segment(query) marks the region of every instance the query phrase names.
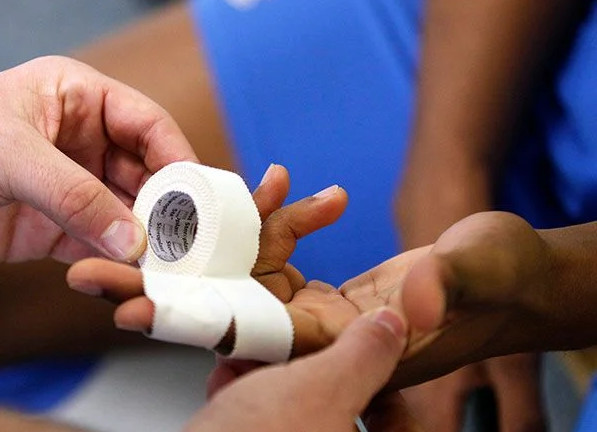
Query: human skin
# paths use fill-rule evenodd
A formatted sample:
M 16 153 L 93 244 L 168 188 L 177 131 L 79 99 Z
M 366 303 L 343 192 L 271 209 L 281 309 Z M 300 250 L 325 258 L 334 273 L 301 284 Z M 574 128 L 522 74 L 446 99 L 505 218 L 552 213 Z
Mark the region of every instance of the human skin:
M 440 351 L 444 349 L 455 351 L 464 363 L 511 352 L 580 349 L 594 344 L 597 337 L 595 329 L 597 293 L 595 287 L 596 272 L 589 266 L 597 244 L 597 224 L 593 223 L 550 230 L 535 230 L 518 216 L 501 212 L 487 212 L 473 215 L 459 222 L 442 234 L 431 250 L 414 264 L 404 282 L 402 296 L 405 313 L 413 327 L 425 333 L 438 331 L 432 344 Z M 405 375 L 416 374 L 405 361 L 400 373 Z M 467 333 L 467 338 L 453 337 L 459 333 Z M 427 359 L 431 360 L 434 354 L 428 351 Z
M 130 209 L 139 188 L 147 178 L 165 165 L 179 160 L 198 161 L 192 148 L 172 118 L 158 105 L 137 91 L 102 74 L 87 65 L 66 57 L 47 57 L 36 59 L 0 73 L 0 113 L 3 123 L 0 139 L 0 261 L 8 264 L 3 275 L 2 306 L 11 308 L 1 315 L 5 330 L 1 345 L 5 357 L 19 356 L 32 341 L 26 338 L 29 333 L 48 326 L 34 311 L 37 306 L 21 302 L 29 296 L 28 286 L 20 286 L 22 267 L 10 268 L 17 263 L 46 258 L 66 262 L 92 256 L 106 256 L 114 260 L 135 261 L 145 249 L 146 238 L 144 230 Z M 0 428 L 4 430 L 76 430 L 72 428 L 0 410 Z M 25 327 L 19 327 L 24 316 L 28 316 Z M 45 297 L 45 313 L 51 310 Z M 48 322 L 60 322 L 65 318 L 59 317 Z
M 229 431 L 354 431 L 354 419 L 361 415 L 369 430 L 410 432 L 421 431 L 401 400 L 396 400 L 392 410 L 375 410 L 379 402 L 374 397 L 385 384 L 392 373 L 405 348 L 407 331 L 406 324 L 392 309 L 382 308 L 361 316 L 350 325 L 334 344 L 317 354 L 301 358 L 289 363 L 262 368 L 237 380 L 217 394 L 195 417 L 186 430 Z M 328 404 L 333 399 L 333 410 Z
M 517 120 L 525 110 L 524 102 L 531 100 L 537 78 L 542 75 L 550 58 L 575 23 L 578 2 L 551 1 L 547 3 L 486 0 L 473 4 L 463 1 L 433 0 L 428 3 L 414 130 L 406 174 L 399 192 L 397 223 L 405 248 L 409 249 L 433 242 L 441 232 L 453 223 L 469 214 L 493 208 L 493 193 L 505 152 L 516 137 Z M 104 71 L 127 82 L 158 100 L 177 118 L 201 159 L 210 165 L 233 169 L 238 167 L 227 140 L 206 61 L 184 6 L 175 6 L 165 13 L 77 53 L 80 57 Z M 541 428 L 543 424 L 538 383 L 538 358 L 532 355 L 491 360 L 406 393 L 414 409 L 429 428 L 455 431 L 461 423 L 464 401 L 475 387 L 490 384 L 497 391 L 500 402 L 502 431 L 520 427 Z M 517 376 L 516 384 L 507 378 Z
M 360 315 L 385 306 L 403 312 L 411 328 L 407 349 L 386 390 L 390 391 L 419 383 L 449 372 L 471 362 L 512 353 L 582 348 L 594 344 L 597 339 L 596 325 L 597 275 L 591 263 L 597 248 L 597 223 L 550 230 L 535 230 L 518 216 L 503 212 L 484 212 L 467 217 L 444 232 L 435 244 L 408 251 L 393 258 L 345 283 L 338 291 L 326 290 L 319 281 L 305 283 L 298 290 L 289 280 L 301 281 L 294 268 L 289 275 L 276 271 L 267 286 L 280 297 L 290 296 L 287 306 L 297 332 L 293 355 L 321 348 L 340 335 L 345 328 Z M 87 283 L 102 286 L 105 297 L 124 302 L 115 318 L 134 330 L 147 330 L 151 324 L 151 304 L 143 297 L 140 271 L 132 266 L 90 258 L 71 267 L 69 279 L 75 289 L 83 290 Z M 278 211 L 294 218 L 298 207 L 310 208 L 313 202 L 303 201 Z M 294 244 L 292 239 L 277 243 L 266 255 Z M 310 297 L 311 301 L 303 302 L 304 297 Z M 250 364 L 243 372 L 255 366 Z
M 263 223 L 260 239 L 260 250 L 251 274 L 282 301 L 288 304 L 288 310 L 294 324 L 295 338 L 301 342 L 293 347 L 293 355 L 298 356 L 316 351 L 329 345 L 346 325 L 359 315 L 358 308 L 344 300 L 340 292 L 325 282 L 313 281 L 308 284 L 300 272 L 287 262 L 294 250 L 299 239 L 332 223 L 340 217 L 348 202 L 348 197 L 345 191 L 337 186 L 333 186 L 295 203 L 282 207 L 290 187 L 289 173 L 282 165 L 271 165 L 253 196 Z M 84 293 L 103 297 L 120 305 L 115 314 L 115 322 L 119 328 L 141 332 L 150 331 L 153 317 L 153 304 L 143 293 L 142 272 L 136 267 L 97 258 L 91 258 L 76 263 L 68 270 L 67 279 L 71 288 Z M 222 351 L 230 350 L 233 337 L 220 344 Z M 331 309 L 335 311 L 328 320 L 322 320 L 320 315 Z
M 317 354 L 301 358 L 286 364 L 264 367 L 238 380 L 221 392 L 197 412 L 184 431 L 248 431 L 353 431 L 355 419 L 360 415 L 370 431 L 384 431 L 387 425 L 398 426 L 401 432 L 417 432 L 421 431 L 401 399 L 394 400 L 392 411 L 375 408 L 380 403 L 374 397 L 387 382 L 406 347 L 407 339 L 407 329 L 405 319 L 391 309 L 382 308 L 361 316 L 348 327 L 334 344 Z M 0 426 L 4 429 L 28 431 L 83 432 L 82 429 L 5 411 L 0 411 Z M 334 409 L 330 409 L 326 402 L 334 398 Z
M 546 2 L 485 0 L 475 2 L 443 0 L 428 0 L 427 5 L 414 128 L 406 170 L 396 201 L 398 224 L 404 247 L 410 249 L 435 242 L 440 234 L 452 224 L 468 215 L 494 208 L 494 192 L 499 186 L 502 163 L 508 151 L 515 151 L 520 123 L 533 103 L 538 84 L 544 84 L 565 47 L 569 35 L 576 27 L 583 3 L 552 0 Z M 454 432 L 460 429 L 464 412 L 464 402 L 472 390 L 481 386 L 490 386 L 496 394 L 500 431 L 541 430 L 543 426 L 537 356 L 531 355 L 493 359 L 467 368 L 438 380 L 407 390 L 403 394 L 426 428 Z
M 434 241 L 436 236 L 456 220 L 473 212 L 490 208 L 491 200 L 482 195 L 491 191 L 491 181 L 484 180 L 477 165 L 479 156 L 486 162 L 484 148 L 497 149 L 511 134 L 520 103 L 529 91 L 529 83 L 542 69 L 546 54 L 536 47 L 549 47 L 566 29 L 570 9 L 561 2 L 543 3 L 541 13 L 532 15 L 530 2 L 520 3 L 521 13 L 494 13 L 498 7 L 506 11 L 517 6 L 512 1 L 501 5 L 485 1 L 473 6 L 459 2 L 462 7 L 453 7 L 452 2 L 437 0 L 430 4 L 434 8 L 426 25 L 426 43 L 423 53 L 420 98 L 413 147 L 420 149 L 413 153 L 399 203 L 405 211 L 400 221 L 406 246 L 410 248 Z M 209 165 L 230 169 L 237 168 L 227 140 L 207 66 L 185 5 L 175 5 L 93 45 L 78 51 L 74 54 L 104 72 L 129 84 L 155 99 L 174 116 L 203 162 Z M 48 317 L 48 326 L 36 326 L 39 331 L 29 334 L 31 344 L 1 354 L 5 362 L 45 353 L 61 352 L 65 346 L 95 351 L 121 340 L 122 335 L 113 331 L 110 316 L 111 308 L 106 307 L 100 317 L 96 306 L 82 298 L 64 293 L 64 284 L 56 282 L 43 293 L 56 310 L 77 311 L 69 316 L 77 329 L 93 328 L 97 343 L 91 346 L 85 332 L 73 332 L 68 320 Z M 513 55 L 494 56 L 496 45 L 505 53 L 512 47 L 497 38 L 512 36 L 534 29 L 512 22 L 511 17 L 520 17 L 520 22 L 530 16 L 542 25 L 536 26 L 543 34 L 517 39 L 527 45 L 515 47 Z M 38 273 L 48 280 L 61 280 L 65 269 L 55 264 L 27 264 L 27 274 Z M 21 284 L 31 288 L 24 302 L 37 305 L 40 312 L 44 313 L 43 302 L 36 300 L 40 294 L 37 281 L 28 278 Z M 470 159 L 457 152 L 461 144 L 464 149 L 471 147 L 477 150 Z M 480 14 L 482 6 L 491 9 L 490 17 Z M 523 71 L 523 81 L 507 74 Z M 475 41 L 476 46 L 462 48 L 462 44 Z M 473 29 L 465 26 L 466 21 L 475 24 Z M 550 25 L 556 15 L 559 25 Z M 529 362 L 525 361 L 521 368 L 529 369 Z M 10 280 L 23 282 L 21 275 Z M 498 72 L 505 61 L 509 67 Z M 15 271 L 4 267 L 2 274 Z M 488 73 L 482 66 L 489 61 Z M 493 32 L 488 39 L 481 36 Z M 65 343 L 65 334 L 72 340 Z M 429 203 L 435 206 L 429 212 Z M 439 30 L 432 35 L 432 28 Z
M 129 209 L 141 184 L 161 167 L 178 160 L 197 160 L 188 142 L 172 118 L 160 107 L 138 92 L 74 60 L 61 57 L 47 57 L 32 61 L 0 73 L 0 112 L 4 126 L 0 134 L 0 235 L 0 261 L 10 263 L 46 258 L 69 262 L 99 253 L 112 259 L 133 262 L 144 250 L 146 240 L 144 229 Z
M 570 2 L 552 1 L 548 3 L 486 0 L 472 4 L 462 1 L 434 0 L 429 2 L 424 27 L 424 42 L 412 147 L 405 176 L 398 194 L 398 226 L 407 250 L 434 242 L 439 234 L 454 222 L 470 214 L 493 208 L 493 193 L 503 157 L 516 135 L 516 121 L 525 110 L 524 102 L 530 99 L 536 77 L 542 74 L 554 51 L 574 23 L 576 11 Z M 80 53 L 82 58 L 160 100 L 179 120 L 201 158 L 213 165 L 234 168 L 234 157 L 226 141 L 205 60 L 198 40 L 199 57 L 189 53 L 195 42 L 187 12 L 180 6 L 151 23 L 147 22 Z M 464 402 L 471 390 L 481 385 L 491 384 L 499 393 L 502 430 L 509 430 L 517 427 L 542 428 L 542 421 L 536 356 L 494 359 L 405 393 L 415 410 L 430 429 L 457 430 L 462 418 Z M 168 76 L 177 76 L 176 84 L 164 86 Z M 213 137 L 207 147 L 202 134 Z M 156 74 L 143 73 L 156 67 L 160 68 Z M 209 120 L 205 122 L 192 121 L 192 116 Z M 516 384 L 507 378 L 517 376 Z
M 133 261 L 143 252 L 145 233 L 130 209 L 138 187 L 151 173 L 176 160 L 197 160 L 187 140 L 172 118 L 158 105 L 138 92 L 76 61 L 60 57 L 49 57 L 36 60 L 0 73 L 0 111 L 4 126 L 0 132 L 0 147 L 3 156 L 0 162 L 0 270 L 3 283 L 0 319 L 4 326 L 15 330 L 4 334 L 0 348 L 0 364 L 25 359 L 32 355 L 104 349 L 108 344 L 124 338 L 113 331 L 101 331 L 111 326 L 112 309 L 96 305 L 69 293 L 64 282 L 65 266 L 55 261 L 71 262 L 86 256 L 107 255 L 114 259 Z M 119 232 L 113 230 L 115 222 L 126 222 Z M 40 280 L 48 285 L 40 289 Z M 50 311 L 48 303 L 58 308 Z
M 74 52 L 72 56 L 109 76 L 127 84 L 154 100 L 172 116 L 195 151 L 202 163 L 220 168 L 233 170 L 237 167 L 228 145 L 207 66 L 194 34 L 186 4 L 177 2 L 108 37 Z M 7 335 L 0 347 L 0 364 L 9 364 L 41 356 L 71 353 L 102 353 L 109 347 L 152 342 L 135 334 L 115 330 L 112 317 L 115 308 L 108 303 L 103 304 L 69 290 L 65 280 L 67 266 L 49 259 L 16 264 L 0 264 L 0 277 L 5 288 L 0 294 L 0 320 L 19 330 Z M 52 311 L 48 310 L 47 304 L 52 304 Z
M 52 57 L 36 60 L 0 74 L 0 92 L 7 103 L 0 108 L 6 127 L 0 136 L 2 150 L 0 186 L 0 225 L 2 229 L 1 258 L 9 263 L 47 257 L 67 261 L 101 254 L 114 259 L 132 261 L 144 251 L 145 237 L 142 226 L 137 237 L 120 229 L 116 230 L 117 238 L 113 238 L 113 221 L 138 225 L 129 208 L 142 184 L 151 174 L 169 163 L 179 160 L 196 161 L 196 157 L 178 127 L 162 108 L 132 89 L 104 76 L 87 66 L 67 58 Z M 406 344 L 405 322 L 386 310 L 367 321 L 378 329 L 363 327 L 360 333 L 376 336 L 378 341 L 372 344 L 370 339 L 362 340 L 362 349 L 354 350 L 360 343 L 353 334 L 351 343 L 344 348 L 367 356 L 371 347 L 386 353 L 385 369 L 379 370 L 368 395 L 350 392 L 347 396 L 348 409 L 343 416 L 335 415 L 333 422 L 350 426 L 376 390 L 388 379 Z M 315 227 L 329 224 L 341 214 L 346 204 L 346 193 L 335 185 L 312 198 L 320 210 L 296 219 Z M 0 424 L 3 428 L 31 431 L 41 430 L 74 431 L 81 429 L 7 411 L 0 411 Z M 286 182 L 272 182 L 264 177 L 260 210 L 266 214 L 280 205 L 288 190 L 287 172 L 274 166 L 271 171 L 284 171 Z M 280 286 L 281 290 L 292 289 L 295 284 L 304 284 L 297 272 L 287 265 L 282 251 L 282 260 L 261 262 L 265 279 L 276 278 L 269 266 L 283 265 L 281 272 L 288 284 Z M 285 235 L 300 236 L 303 228 L 307 234 L 311 227 L 296 224 Z M 228 413 L 214 422 L 212 413 L 209 429 L 213 429 L 230 417 Z M 278 187 L 279 195 L 266 194 L 268 183 Z M 274 230 L 271 235 L 277 238 L 286 238 L 283 232 Z M 302 383 L 302 391 L 307 394 L 314 389 Z M 268 382 L 271 371 L 264 371 L 265 376 L 261 381 Z M 322 416 L 312 416 L 312 423 L 317 424 Z M 304 407 L 292 407 L 290 414 Z M 286 415 L 279 421 L 286 421 L 292 416 Z M 238 421 L 245 424 L 239 413 Z M 337 355 L 345 356 L 342 350 Z

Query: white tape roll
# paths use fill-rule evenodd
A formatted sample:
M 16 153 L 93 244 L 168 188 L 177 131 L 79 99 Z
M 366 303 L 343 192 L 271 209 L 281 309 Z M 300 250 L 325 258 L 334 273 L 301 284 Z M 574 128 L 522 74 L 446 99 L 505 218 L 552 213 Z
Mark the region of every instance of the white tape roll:
M 198 346 L 212 349 L 219 343 L 234 319 L 236 332 L 235 345 L 230 357 L 259 360 L 268 362 L 283 361 L 289 358 L 293 341 L 293 326 L 285 307 L 280 301 L 249 275 L 256 259 L 259 245 L 260 221 L 257 209 L 243 180 L 234 173 L 188 162 L 178 162 L 166 166 L 151 177 L 139 192 L 133 211 L 145 226 L 148 234 L 148 245 L 145 253 L 139 261 L 144 277 L 144 291 L 156 306 L 150 338 Z

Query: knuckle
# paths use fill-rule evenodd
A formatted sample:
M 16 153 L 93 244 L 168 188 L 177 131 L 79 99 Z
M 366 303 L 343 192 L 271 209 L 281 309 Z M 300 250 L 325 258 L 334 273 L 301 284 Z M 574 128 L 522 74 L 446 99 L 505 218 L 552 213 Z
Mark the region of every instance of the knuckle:
M 97 217 L 101 214 L 102 204 L 108 192 L 98 185 L 96 179 L 85 179 L 81 181 L 74 181 L 60 194 L 59 201 L 57 206 L 58 212 L 65 226 L 76 226 L 80 229 L 87 230 L 91 230 Z
M 152 143 L 162 140 L 168 141 L 168 138 L 173 134 L 172 119 L 164 109 L 150 101 L 144 99 L 142 102 L 145 106 L 143 110 L 147 118 L 146 124 L 140 131 L 138 136 L 136 152 L 144 159 L 147 155 L 148 151 L 151 150 Z
M 94 99 L 98 96 L 92 91 L 88 91 L 90 90 L 85 82 L 77 78 L 65 78 L 62 87 L 62 91 L 64 96 L 63 101 L 64 116 L 82 122 L 89 117 L 98 109 L 98 105 Z
M 46 56 L 41 56 L 34 59 L 30 61 L 30 65 L 37 66 L 46 67 L 50 69 L 57 68 L 62 68 L 66 66 L 71 60 L 64 56 L 58 55 L 44 55 Z

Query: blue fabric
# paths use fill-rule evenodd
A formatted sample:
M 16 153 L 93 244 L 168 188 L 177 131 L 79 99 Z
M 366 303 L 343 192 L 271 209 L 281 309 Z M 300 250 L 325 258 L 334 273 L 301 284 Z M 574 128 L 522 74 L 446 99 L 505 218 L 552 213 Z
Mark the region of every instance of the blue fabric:
M 505 176 L 501 195 L 504 208 L 522 215 L 537 227 L 554 227 L 581 223 L 597 220 L 597 115 L 597 23 L 597 2 L 591 2 L 590 8 L 561 64 L 553 64 L 554 81 L 547 81 L 538 98 L 535 110 L 527 121 L 528 128 L 524 139 L 515 144 L 509 168 Z
M 74 357 L 72 358 L 60 358 L 44 359 L 15 366 L 0 368 L 0 406 L 33 413 L 39 413 L 50 409 L 62 400 L 80 385 L 81 381 L 90 373 L 96 363 L 92 357 Z
M 292 262 L 310 276 L 337 284 L 395 254 L 399 248 L 391 213 L 392 193 L 401 173 L 406 150 L 416 75 L 420 22 L 423 5 L 422 0 L 332 0 L 326 1 L 262 0 L 249 9 L 237 10 L 224 0 L 195 0 L 193 4 L 195 17 L 210 60 L 234 144 L 250 183 L 254 187 L 270 162 L 282 163 L 290 169 L 293 182 L 292 200 L 308 195 L 331 183 L 338 182 L 348 190 L 351 200 L 348 211 L 339 223 L 301 242 Z M 537 227 L 554 227 L 597 219 L 597 88 L 594 84 L 597 67 L 597 9 L 593 1 L 592 11 L 582 25 L 563 64 L 556 63 L 537 96 L 536 106 L 524 123 L 526 128 L 508 160 L 498 194 L 498 207 L 520 214 Z
M 419 3 L 415 1 L 375 0 L 266 0 L 251 8 L 239 11 L 222 0 L 198 0 L 193 3 L 194 11 L 215 76 L 230 132 L 249 184 L 255 188 L 270 162 L 284 164 L 291 173 L 291 201 L 310 195 L 336 182 L 348 190 L 350 201 L 347 210 L 339 222 L 301 241 L 291 261 L 310 278 L 321 279 L 336 285 L 394 255 L 397 251 L 397 238 L 393 229 L 391 199 L 403 164 L 412 108 L 413 84 L 416 75 Z
M 575 429 L 576 432 L 594 432 L 597 428 L 597 376 L 594 376 L 591 387 L 590 387 L 584 402 L 580 417 Z
M 597 3 L 593 2 L 592 10 L 582 27 L 569 55 L 567 63 L 559 77 L 555 90 L 557 104 L 554 115 L 546 118 L 550 132 L 547 136 L 549 155 L 554 162 L 555 182 L 555 192 L 566 215 L 575 223 L 597 219 L 597 65 Z

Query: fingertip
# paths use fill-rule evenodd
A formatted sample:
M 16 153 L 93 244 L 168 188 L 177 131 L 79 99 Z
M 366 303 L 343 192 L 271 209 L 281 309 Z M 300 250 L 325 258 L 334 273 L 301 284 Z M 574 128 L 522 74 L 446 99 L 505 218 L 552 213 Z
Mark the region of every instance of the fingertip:
M 291 358 L 295 358 L 316 352 L 327 347 L 333 343 L 335 339 L 335 335 L 323 330 L 320 324 L 312 314 L 302 309 L 291 304 L 286 304 L 286 309 L 292 321 L 294 332 L 293 345 L 291 353 Z
M 84 259 L 73 264 L 69 267 L 66 273 L 66 280 L 68 285 L 75 284 L 79 281 L 80 276 L 88 264 L 87 263 L 88 261 L 94 259 L 92 258 L 88 259 Z
M 279 164 L 271 163 L 268 167 L 263 176 L 256 190 L 269 190 L 273 189 L 275 190 L 286 191 L 289 189 L 289 185 L 290 179 L 288 171 L 284 166 Z
M 290 188 L 290 176 L 288 171 L 286 167 L 282 165 L 278 164 L 274 164 L 274 171 L 272 179 L 273 184 L 276 188 L 279 196 L 282 197 L 282 201 L 286 198 L 289 192 Z
M 99 259 L 97 258 L 88 258 L 74 264 L 67 270 L 66 277 L 66 282 L 70 289 L 89 295 L 99 297 L 103 294 L 102 288 L 98 285 L 89 281 L 87 276 L 89 275 L 90 271 L 96 267 Z
M 309 202 L 319 208 L 319 213 L 325 225 L 335 222 L 344 212 L 348 203 L 348 195 L 345 189 L 337 185 L 332 185 L 314 194 L 308 202 Z
M 406 277 L 402 294 L 404 310 L 407 318 L 412 327 L 425 332 L 431 331 L 439 327 L 444 319 L 447 308 L 445 265 L 440 260 L 435 257 L 428 256 L 423 258 L 414 265 Z
M 336 184 L 334 184 L 314 194 L 313 193 L 313 197 L 321 200 L 326 200 L 333 199 L 346 201 L 348 198 L 348 194 L 344 188 Z
M 287 170 L 284 166 L 279 164 L 271 163 L 266 170 L 257 188 L 265 186 L 273 182 L 278 182 L 286 180 L 284 179 L 289 179 L 289 175 Z
M 118 261 L 130 262 L 134 262 L 144 253 L 147 242 L 145 229 L 137 220 L 133 221 L 125 219 L 119 219 L 112 222 L 100 237 L 101 247 L 108 253 L 109 257 Z
M 392 334 L 393 337 L 400 343 L 406 342 L 407 326 L 405 318 L 392 308 L 386 307 L 382 307 L 366 315 L 368 319 L 376 324 L 381 326 Z
M 117 328 L 123 330 L 150 333 L 152 327 L 154 311 L 154 304 L 146 297 L 138 297 L 125 302 L 117 308 L 114 314 L 114 322 Z
M 349 195 L 347 191 L 341 186 L 340 185 L 336 194 L 336 199 L 342 204 L 342 208 L 344 211 L 344 209 L 348 203 L 349 199 Z
M 281 165 L 271 163 L 259 185 L 255 190 L 253 194 L 253 198 L 256 204 L 262 221 L 266 220 L 274 211 L 281 207 L 289 192 L 290 186 L 290 178 L 287 169 Z
M 406 348 L 408 329 L 406 319 L 396 310 L 387 306 L 383 306 L 360 316 L 351 323 L 342 333 L 331 347 L 331 351 L 345 351 L 346 361 L 353 361 L 355 367 L 362 369 L 365 366 L 361 364 L 363 359 L 368 359 L 373 363 L 366 367 L 377 368 L 384 364 L 394 367 Z
M 326 349 L 322 355 L 311 357 L 311 361 L 334 365 L 330 377 L 333 383 L 342 386 L 342 391 L 338 396 L 337 401 L 339 405 L 346 404 L 355 415 L 362 412 L 370 402 L 372 397 L 380 391 L 388 382 L 403 354 L 407 345 L 407 327 L 406 320 L 394 308 L 383 307 L 360 316 L 349 325 L 342 333 L 333 345 Z

